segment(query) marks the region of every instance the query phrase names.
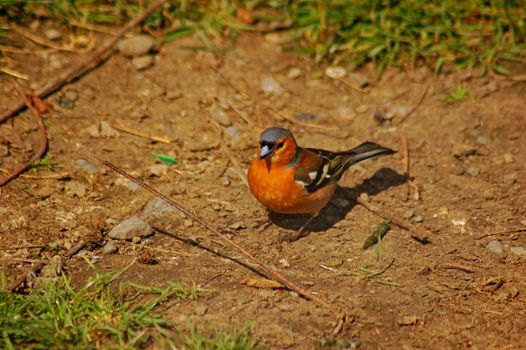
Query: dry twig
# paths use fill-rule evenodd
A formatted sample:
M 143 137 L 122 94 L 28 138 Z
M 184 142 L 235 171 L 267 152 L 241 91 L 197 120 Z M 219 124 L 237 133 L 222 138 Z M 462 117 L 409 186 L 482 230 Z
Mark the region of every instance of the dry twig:
M 412 180 L 410 174 L 410 162 L 409 149 L 407 139 L 405 136 L 401 135 L 402 146 L 403 150 L 402 155 L 403 153 L 403 160 L 404 172 L 407 180 L 406 183 L 408 188 L 408 192 L 410 195 L 412 190 L 414 194 L 413 198 L 416 200 L 420 200 L 420 192 L 418 187 Z
M 403 121 L 416 111 L 423 102 L 427 94 L 429 87 L 427 84 L 420 98 L 417 102 L 408 113 L 404 115 L 401 119 L 399 123 L 401 124 Z
M 481 235 L 475 239 L 479 240 L 483 238 L 489 237 L 492 236 L 500 235 L 504 234 L 522 232 L 526 232 L 526 227 L 524 227 L 520 228 L 508 229 L 494 232 Z
M 170 140 L 165 137 L 152 135 L 151 134 L 132 129 L 119 123 L 117 123 L 110 125 L 114 128 L 118 130 L 132 135 L 151 140 L 152 141 L 159 142 L 167 144 L 171 144 L 171 140 Z
M 305 290 L 289 280 L 276 271 L 272 269 L 260 261 L 244 248 L 229 238 L 219 230 L 204 220 L 175 201 L 160 193 L 150 186 L 134 177 L 107 161 L 103 161 L 103 164 L 131 181 L 132 181 L 139 185 L 165 202 L 171 205 L 198 224 L 219 238 L 229 246 L 244 256 L 248 260 L 259 267 L 265 276 L 280 283 L 288 289 L 297 293 L 306 299 L 314 302 L 320 306 L 332 310 L 337 309 L 319 297 Z
M 132 28 L 141 22 L 152 12 L 161 6 L 166 0 L 158 0 L 153 3 L 138 16 L 129 22 L 120 29 L 115 36 L 104 45 L 90 55 L 89 55 L 77 65 L 59 75 L 53 80 L 38 90 L 34 95 L 38 97 L 43 98 L 62 87 L 64 85 L 78 78 L 93 69 L 106 60 L 112 55 L 116 43 Z M 2 115 L 0 115 L 0 124 L 20 111 L 24 109 L 25 105 L 24 103 L 20 103 L 8 110 Z
M 34 162 L 42 157 L 45 153 L 47 151 L 48 143 L 46 128 L 40 113 L 31 103 L 28 97 L 19 85 L 15 81 L 14 83 L 15 87 L 24 103 L 34 116 L 37 120 L 38 125 L 41 138 L 41 144 L 37 153 L 31 160 L 23 165 L 17 169 L 4 179 L 0 181 L 0 187 L 4 186 L 4 185 L 15 178 L 30 167 Z

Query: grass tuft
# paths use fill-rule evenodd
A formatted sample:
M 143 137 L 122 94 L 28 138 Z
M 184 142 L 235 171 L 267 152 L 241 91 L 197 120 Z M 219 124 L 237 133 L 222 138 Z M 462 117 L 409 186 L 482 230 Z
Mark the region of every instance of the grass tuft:
M 421 62 L 431 67 L 438 74 L 448 62 L 460 69 L 482 67 L 484 73 L 491 69 L 498 74 L 509 74 L 508 69 L 502 64 L 511 61 L 526 65 L 526 9 L 522 0 L 496 0 L 488 2 L 477 0 L 401 0 L 397 1 L 389 0 L 301 0 L 282 2 L 273 0 L 217 1 L 171 1 L 148 17 L 143 25 L 146 30 L 162 30 L 167 41 L 193 34 L 202 41 L 206 49 L 214 48 L 214 39 L 226 36 L 234 38 L 242 31 L 269 31 L 278 23 L 282 23 L 282 36 L 298 53 L 313 56 L 317 62 L 327 61 L 333 64 L 347 64 L 351 69 L 373 61 L 379 75 L 389 66 L 400 67 L 412 67 Z M 73 21 L 119 25 L 140 12 L 140 2 L 128 0 L 107 1 L 101 0 L 70 1 L 4 0 L 0 15 L 12 21 L 21 21 L 30 17 L 52 17 L 65 24 Z
M 469 92 L 464 84 L 458 84 L 450 89 L 449 93 L 446 97 L 445 99 L 446 103 L 451 104 L 461 102 L 467 100 L 469 96 Z
M 135 348 L 146 344 L 150 339 L 162 337 L 168 339 L 170 334 L 164 327 L 168 324 L 159 314 L 153 313 L 153 309 L 161 303 L 169 299 L 189 300 L 197 298 L 199 291 L 194 287 L 188 287 L 171 282 L 166 288 L 148 288 L 141 286 L 135 286 L 133 295 L 127 295 L 122 287 L 112 292 L 109 285 L 113 279 L 111 274 L 97 274 L 90 283 L 77 291 L 71 287 L 69 279 L 64 276 L 59 282 L 48 282 L 42 290 L 33 290 L 29 295 L 13 294 L 4 291 L 0 292 L 0 348 L 9 349 L 19 348 L 34 349 L 98 349 L 102 343 L 105 348 Z

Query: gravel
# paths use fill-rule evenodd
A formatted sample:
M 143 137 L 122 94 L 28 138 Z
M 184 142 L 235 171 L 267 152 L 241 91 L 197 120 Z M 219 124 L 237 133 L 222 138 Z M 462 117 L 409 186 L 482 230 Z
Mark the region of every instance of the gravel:
M 117 47 L 121 54 L 132 57 L 141 56 L 146 54 L 153 48 L 154 42 L 153 38 L 147 35 L 139 35 L 123 39 L 118 42 Z

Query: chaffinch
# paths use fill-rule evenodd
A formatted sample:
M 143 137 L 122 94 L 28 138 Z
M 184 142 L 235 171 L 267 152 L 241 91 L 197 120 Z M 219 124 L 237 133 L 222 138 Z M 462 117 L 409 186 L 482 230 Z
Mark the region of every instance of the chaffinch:
M 286 214 L 310 214 L 311 218 L 297 231 L 296 238 L 300 238 L 303 230 L 330 200 L 336 188 L 338 182 L 351 165 L 370 158 L 396 153 L 394 151 L 372 142 L 365 142 L 348 151 L 334 152 L 311 148 L 303 148 L 297 145 L 295 138 L 289 130 L 277 127 L 272 127 L 263 131 L 260 136 L 257 156 L 251 163 L 248 170 L 248 183 L 251 192 L 264 206 L 274 212 Z

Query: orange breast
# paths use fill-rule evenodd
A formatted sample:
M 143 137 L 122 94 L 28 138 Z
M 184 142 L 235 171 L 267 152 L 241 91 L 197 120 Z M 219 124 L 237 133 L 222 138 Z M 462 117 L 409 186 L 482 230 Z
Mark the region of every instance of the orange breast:
M 336 188 L 336 184 L 331 184 L 320 189 L 313 193 L 309 193 L 300 185 L 295 180 L 295 168 L 272 166 L 268 169 L 265 161 L 256 158 L 250 165 L 248 171 L 248 181 L 251 192 L 265 207 L 275 212 L 287 214 L 314 214 L 320 211 L 328 202 L 332 196 Z

